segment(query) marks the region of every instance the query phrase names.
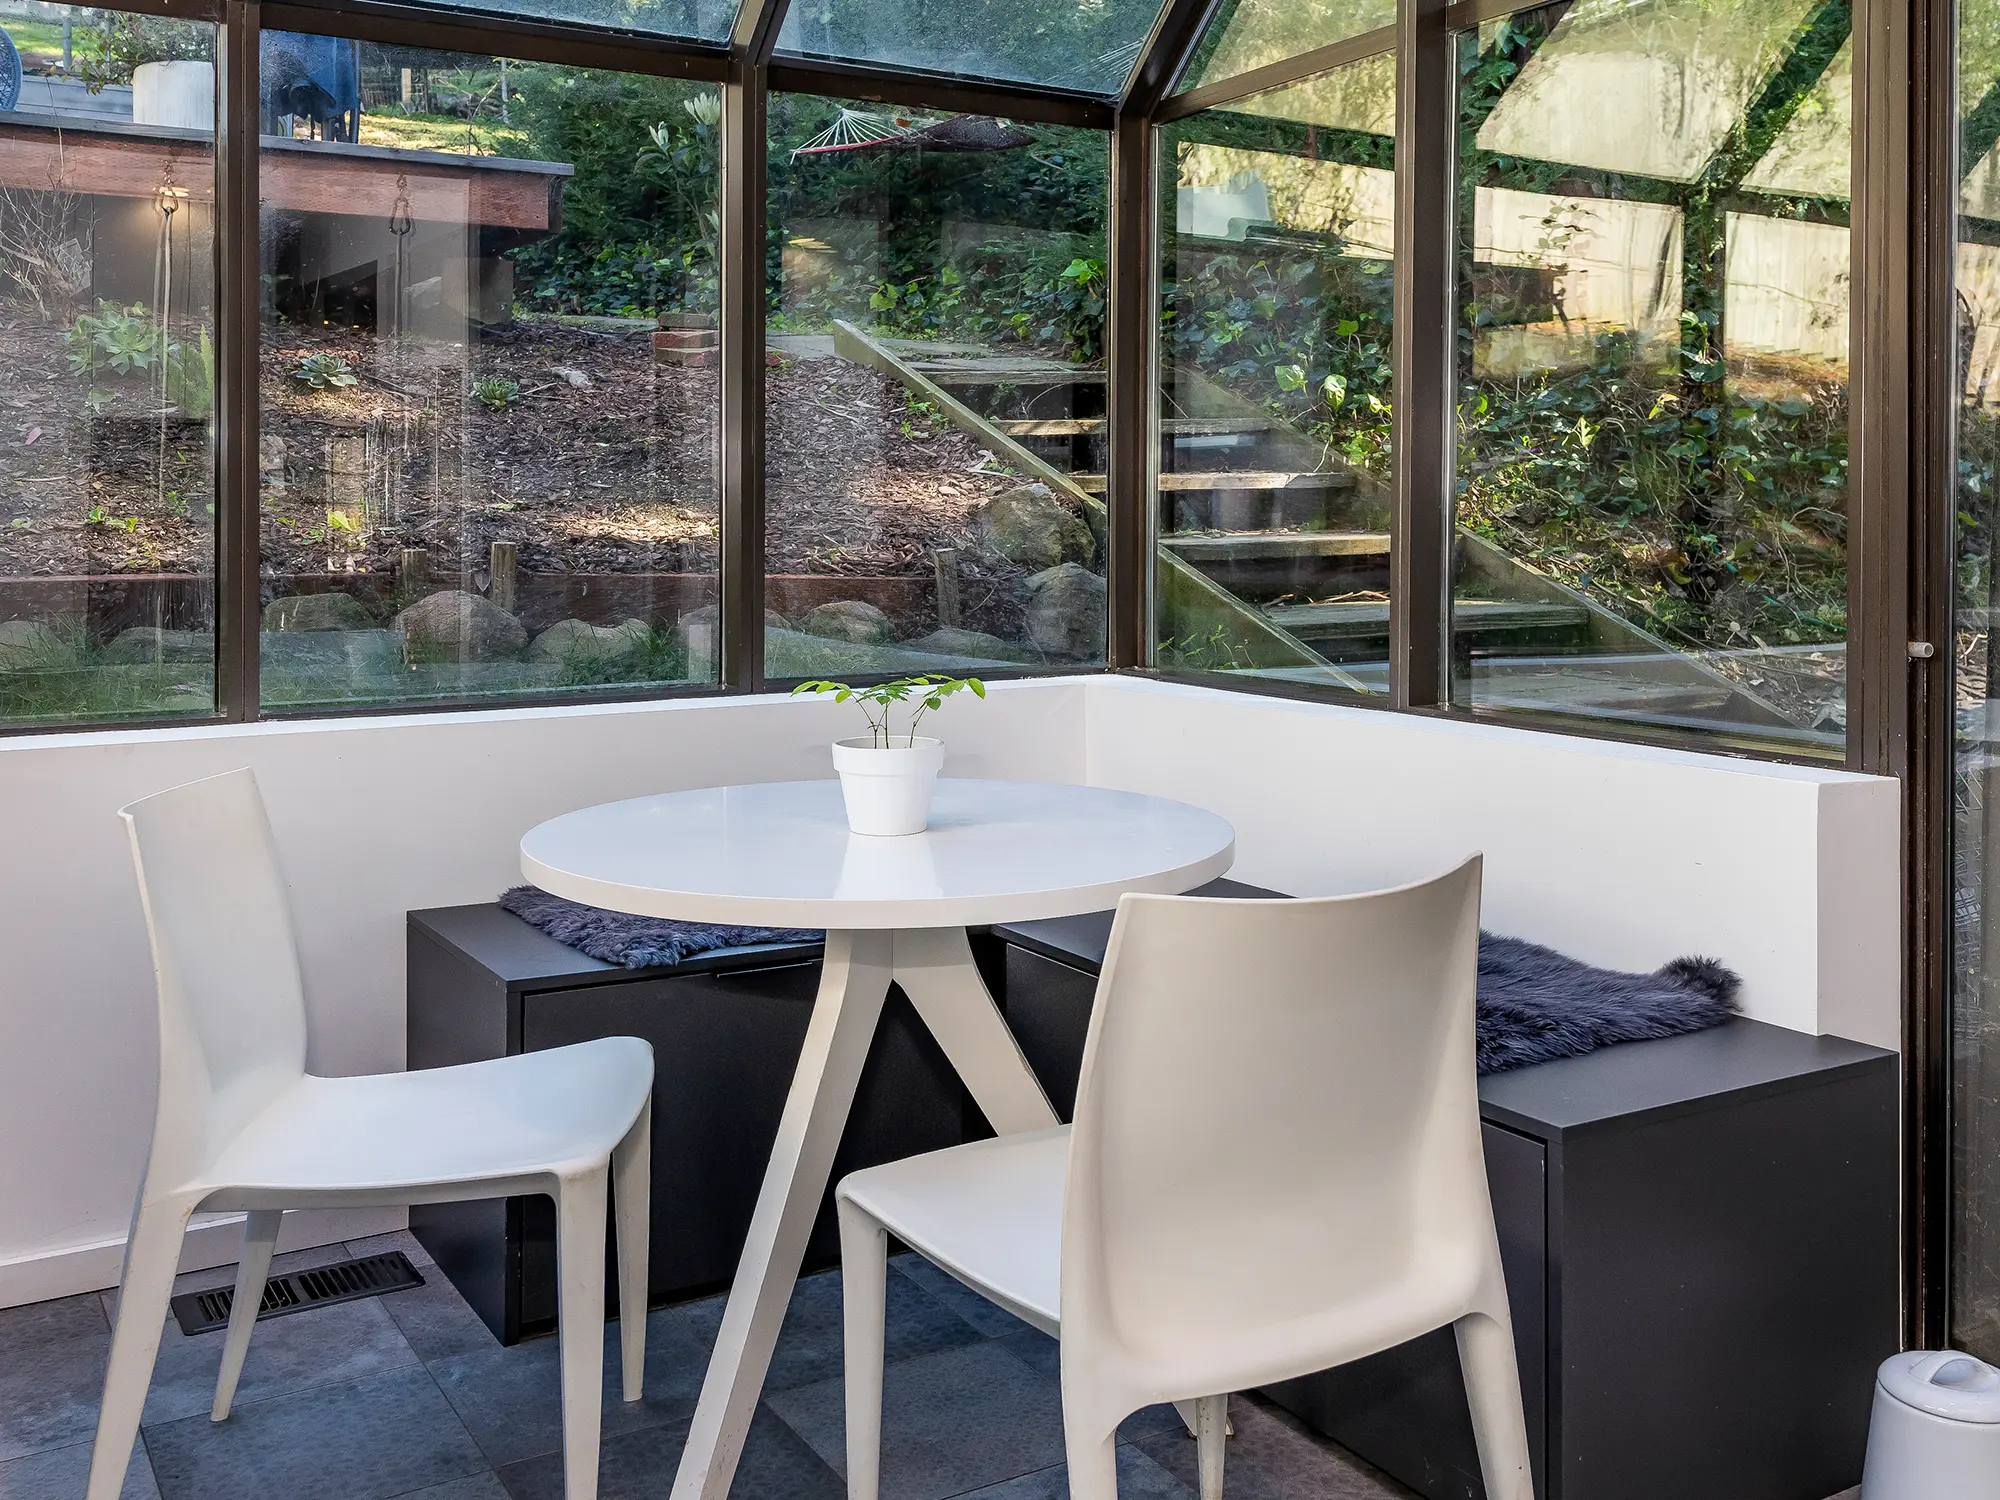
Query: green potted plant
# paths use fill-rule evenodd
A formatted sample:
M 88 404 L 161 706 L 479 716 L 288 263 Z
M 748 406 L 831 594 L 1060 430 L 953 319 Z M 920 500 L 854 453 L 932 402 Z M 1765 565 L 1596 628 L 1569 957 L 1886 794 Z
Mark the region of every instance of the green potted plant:
M 986 693 L 982 681 L 931 674 L 921 674 L 863 687 L 829 681 L 806 681 L 794 688 L 796 694 L 832 694 L 836 702 L 857 702 L 869 725 L 869 734 L 834 741 L 831 755 L 841 783 L 850 831 L 862 835 L 892 836 L 922 833 L 927 825 L 935 781 L 944 763 L 943 741 L 915 734 L 923 715 L 939 708 L 946 699 L 965 690 L 982 699 Z M 908 720 L 900 729 L 891 721 L 896 712 L 907 706 Z

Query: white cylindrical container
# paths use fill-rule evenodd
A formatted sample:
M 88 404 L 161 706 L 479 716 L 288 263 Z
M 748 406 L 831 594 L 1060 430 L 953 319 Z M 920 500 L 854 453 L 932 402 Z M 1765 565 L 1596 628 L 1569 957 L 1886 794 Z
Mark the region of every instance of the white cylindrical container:
M 134 69 L 132 77 L 133 124 L 173 128 L 210 133 L 215 129 L 215 73 L 213 64 L 206 61 L 169 61 L 143 64 Z
M 1909 1351 L 1887 1359 L 1878 1371 L 1861 1494 L 1862 1500 L 2000 1500 L 2000 1371 L 1970 1356 L 1948 1351 Z
M 888 748 L 877 748 L 872 738 L 859 738 L 837 741 L 832 746 L 833 763 L 840 778 L 850 831 L 857 834 L 887 836 L 922 833 L 927 824 L 935 781 L 943 766 L 944 748 L 941 740 L 925 737 L 898 740 Z

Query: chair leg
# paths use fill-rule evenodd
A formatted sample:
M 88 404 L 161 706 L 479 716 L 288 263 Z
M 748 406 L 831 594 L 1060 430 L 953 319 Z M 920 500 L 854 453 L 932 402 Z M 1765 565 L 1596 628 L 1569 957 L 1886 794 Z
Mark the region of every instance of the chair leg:
M 564 1434 L 565 1500 L 596 1500 L 599 1462 L 605 1315 L 605 1244 L 608 1165 L 558 1182 L 555 1192 L 558 1226 L 558 1327 Z
M 1534 1500 L 1518 1368 L 1510 1323 L 1504 1309 L 1497 1315 L 1483 1312 L 1470 1313 L 1456 1322 L 1455 1331 L 1486 1493 L 1490 1500 Z
M 651 1100 L 650 1096 L 637 1121 L 613 1153 L 612 1166 L 618 1258 L 623 1400 L 637 1402 L 643 1395 L 649 1278 Z
M 877 1500 L 879 1490 L 886 1323 L 886 1231 L 870 1214 L 852 1202 L 840 1198 L 837 1207 L 841 1243 L 846 1414 L 846 1448 L 849 1500 Z
M 169 1304 L 191 1203 L 141 1204 L 127 1246 L 118 1308 L 87 1485 L 86 1500 L 118 1500 L 128 1468 Z
M 1116 1429 L 1097 1439 L 1087 1437 L 1071 1424 L 1066 1411 L 1065 1439 L 1070 1500 L 1117 1500 Z
M 211 1415 L 212 1421 L 221 1422 L 228 1418 L 259 1309 L 282 1218 L 282 1210 L 258 1210 L 246 1215 L 244 1246 L 239 1266 Z
M 1222 1494 L 1228 1418 L 1228 1395 L 1202 1397 L 1198 1403 L 1196 1440 L 1200 1500 L 1219 1500 Z

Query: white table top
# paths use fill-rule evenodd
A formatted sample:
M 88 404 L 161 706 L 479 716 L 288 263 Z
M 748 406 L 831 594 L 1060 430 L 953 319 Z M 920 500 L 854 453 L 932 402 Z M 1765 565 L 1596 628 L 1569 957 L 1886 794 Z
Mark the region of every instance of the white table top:
M 857 836 L 848 832 L 838 781 L 787 782 L 684 791 L 585 808 L 530 829 L 520 844 L 525 879 L 554 894 L 610 910 L 682 920 L 763 926 L 856 930 L 964 926 L 1080 914 L 1112 907 L 1124 892 L 1179 893 L 1222 875 L 1233 862 L 1234 829 L 1215 814 L 1169 800 L 1087 786 L 945 778 L 938 781 L 929 830 L 906 837 Z

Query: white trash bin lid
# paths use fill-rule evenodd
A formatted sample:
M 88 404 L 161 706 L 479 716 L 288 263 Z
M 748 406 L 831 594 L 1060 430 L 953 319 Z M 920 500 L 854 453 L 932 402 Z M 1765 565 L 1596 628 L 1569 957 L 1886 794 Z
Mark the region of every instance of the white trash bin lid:
M 1971 1356 L 1955 1351 L 1909 1351 L 1892 1357 L 1879 1366 L 1878 1379 L 1881 1388 L 1902 1403 L 1935 1416 L 1968 1423 L 2000 1424 L 2000 1370 Z

